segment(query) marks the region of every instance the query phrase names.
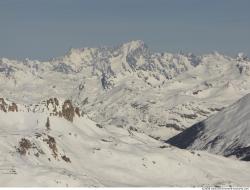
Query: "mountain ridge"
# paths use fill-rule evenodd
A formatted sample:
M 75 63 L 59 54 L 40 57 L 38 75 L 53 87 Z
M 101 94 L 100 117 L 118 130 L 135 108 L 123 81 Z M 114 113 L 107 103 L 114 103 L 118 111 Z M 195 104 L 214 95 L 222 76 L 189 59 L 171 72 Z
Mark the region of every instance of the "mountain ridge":
M 70 100 L 94 120 L 105 125 L 113 124 L 127 128 L 135 127 L 139 130 L 157 138 L 165 139 L 204 119 L 210 115 L 227 106 L 250 91 L 249 85 L 250 77 L 250 62 L 243 55 L 233 58 L 216 53 L 199 56 L 192 54 L 152 53 L 143 41 L 133 41 L 112 47 L 72 49 L 64 56 L 45 62 L 33 61 L 28 59 L 20 61 L 1 59 L 0 64 L 0 87 L 4 90 L 0 91 L 0 96 L 21 104 L 35 104 L 52 97 Z
M 231 104 L 250 92 L 250 61 L 243 55 L 233 58 L 216 53 L 200 56 L 189 54 L 152 53 L 142 41 L 136 41 L 112 47 L 72 49 L 64 56 L 45 62 L 34 61 L 27 59 L 23 61 L 0 59 L 0 121 L 1 125 L 0 148 L 2 155 L 0 159 L 0 183 L 5 186 L 104 186 L 249 186 L 249 163 L 229 158 L 203 151 L 195 150 L 182 150 L 166 143 L 165 141 L 187 130 L 192 130 L 192 126 L 206 119 L 215 118 L 228 110 Z M 242 159 L 248 150 L 246 146 L 237 146 L 232 149 L 231 153 Z M 222 139 L 219 131 L 215 133 L 215 143 Z M 249 135 L 243 132 L 238 136 L 248 140 Z M 248 99 L 240 104 L 248 105 Z M 235 145 L 242 143 L 240 138 Z
M 166 141 L 166 142 L 171 144 L 180 148 L 196 150 L 206 150 L 212 153 L 218 154 L 226 156 L 234 156 L 242 160 L 249 161 L 250 159 L 250 150 L 249 152 L 250 144 L 249 138 L 250 130 L 249 126 L 250 120 L 249 121 L 250 111 L 250 94 L 247 94 L 242 98 L 228 107 L 207 119 L 192 126 L 176 136 L 173 137 Z

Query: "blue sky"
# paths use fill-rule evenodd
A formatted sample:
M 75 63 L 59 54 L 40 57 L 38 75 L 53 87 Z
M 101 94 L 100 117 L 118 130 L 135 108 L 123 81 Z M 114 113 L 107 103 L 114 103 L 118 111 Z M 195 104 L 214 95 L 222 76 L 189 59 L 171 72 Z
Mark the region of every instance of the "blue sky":
M 216 51 L 234 56 L 238 52 L 244 52 L 250 56 L 250 0 L 0 0 L 0 57 L 4 57 L 22 59 L 28 57 L 34 59 L 44 60 L 62 55 L 72 47 L 92 47 L 116 45 L 131 40 L 144 40 L 151 50 L 157 52 L 178 52 L 176 51 L 193 52 L 198 54 Z

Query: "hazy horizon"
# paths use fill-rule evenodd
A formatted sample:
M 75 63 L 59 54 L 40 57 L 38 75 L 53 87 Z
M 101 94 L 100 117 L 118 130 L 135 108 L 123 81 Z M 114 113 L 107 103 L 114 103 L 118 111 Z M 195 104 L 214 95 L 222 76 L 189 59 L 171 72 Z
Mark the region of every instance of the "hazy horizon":
M 5 57 L 15 59 L 22 59 L 26 58 L 42 60 L 46 60 L 63 55 L 71 48 L 113 46 L 133 40 L 142 40 L 148 45 L 150 50 L 154 52 L 176 52 L 180 51 L 198 54 L 209 53 L 215 51 L 232 56 L 241 51 L 250 56 L 250 40 L 249 36 L 250 30 L 250 1 L 244 0 L 235 1 L 231 0 L 211 1 L 190 0 L 186 1 L 176 0 L 158 0 L 154 1 L 144 0 L 128 0 L 124 1 L 110 0 L 103 1 L 91 0 L 80 1 L 54 0 L 55 1 L 43 0 L 34 1 L 30 0 L 17 1 L 19 0 L 0 0 L 0 57 Z

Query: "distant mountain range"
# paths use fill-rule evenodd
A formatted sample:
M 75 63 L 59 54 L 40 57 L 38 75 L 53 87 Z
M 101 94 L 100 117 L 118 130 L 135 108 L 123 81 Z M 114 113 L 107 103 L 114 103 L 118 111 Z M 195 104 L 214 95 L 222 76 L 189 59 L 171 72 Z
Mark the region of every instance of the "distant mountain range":
M 45 62 L 34 61 L 27 59 L 23 61 L 9 60 L 4 58 L 0 59 L 0 85 L 1 89 L 0 96 L 21 104 L 35 104 L 53 97 L 60 99 L 70 99 L 74 104 L 82 109 L 92 119 L 104 125 L 110 124 L 127 128 L 132 127 L 144 132 L 156 138 L 165 139 L 172 136 L 215 113 L 250 92 L 250 63 L 247 57 L 241 54 L 234 58 L 216 53 L 200 56 L 190 54 L 152 53 L 143 41 L 132 41 L 115 47 L 92 48 L 72 49 L 64 56 Z
M 0 58 L 0 121 L 1 125 L 0 150 L 4 156 L 0 162 L 0 184 L 5 186 L 25 184 L 29 186 L 42 184 L 64 186 L 159 186 L 244 185 L 249 186 L 248 163 L 220 156 L 234 156 L 242 160 L 249 160 L 249 131 L 248 122 L 250 83 L 250 60 L 242 53 L 235 57 L 231 57 L 217 53 L 203 55 L 185 54 L 157 53 L 151 52 L 147 45 L 141 41 L 132 41 L 113 47 L 71 49 L 66 55 L 44 62 L 26 59 L 21 61 L 4 58 Z M 166 144 L 168 143 L 189 150 L 182 150 Z M 11 176 L 17 179 L 14 183 L 7 180 Z M 37 180 L 31 180 L 34 171 Z M 221 168 L 215 171 L 210 168 Z M 238 165 L 234 169 L 231 165 Z M 193 171 L 191 175 L 188 171 Z

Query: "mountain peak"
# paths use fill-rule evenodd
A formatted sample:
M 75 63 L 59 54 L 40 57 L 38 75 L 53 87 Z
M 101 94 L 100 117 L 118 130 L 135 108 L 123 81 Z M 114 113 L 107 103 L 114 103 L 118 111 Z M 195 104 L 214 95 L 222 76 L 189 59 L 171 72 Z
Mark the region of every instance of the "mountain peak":
M 236 60 L 241 61 L 247 61 L 248 59 L 248 57 L 242 52 L 241 52 L 237 54 L 236 59 Z
M 136 46 L 141 46 L 145 45 L 145 42 L 141 40 L 133 40 L 123 43 L 123 45 L 127 45 Z
M 145 49 L 143 48 L 147 49 L 148 47 L 145 43 L 144 41 L 140 40 L 133 40 L 122 44 L 121 46 L 123 49 L 127 49 L 129 51 L 133 51 L 137 49 Z

